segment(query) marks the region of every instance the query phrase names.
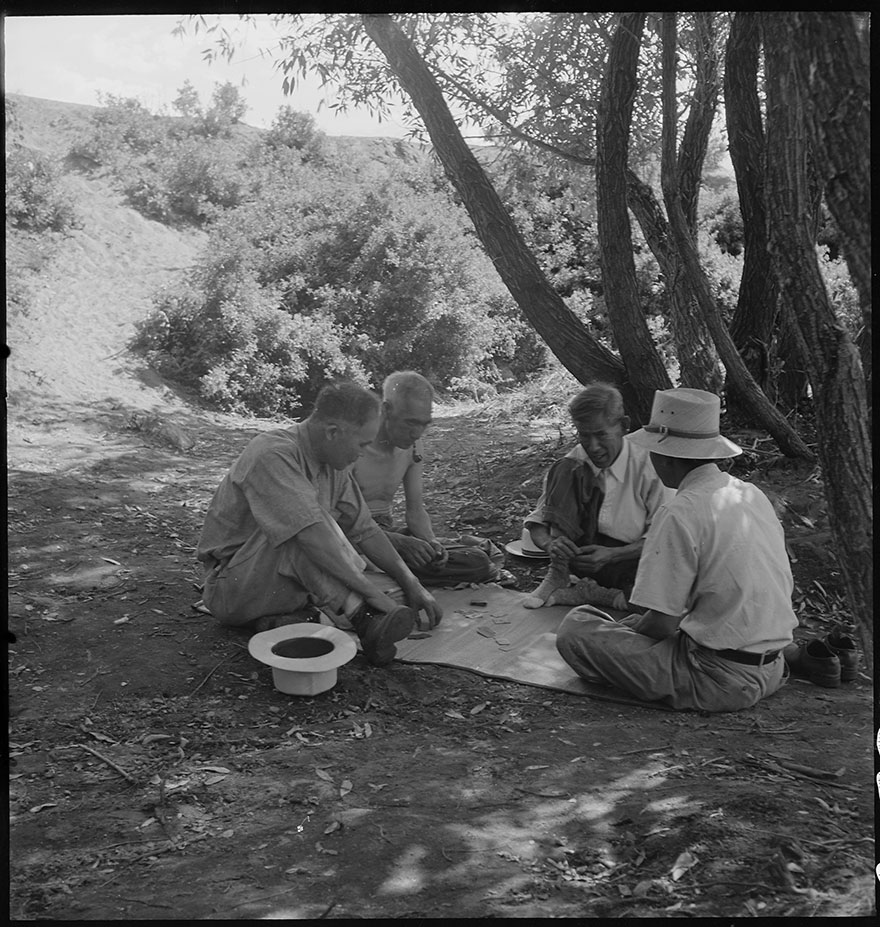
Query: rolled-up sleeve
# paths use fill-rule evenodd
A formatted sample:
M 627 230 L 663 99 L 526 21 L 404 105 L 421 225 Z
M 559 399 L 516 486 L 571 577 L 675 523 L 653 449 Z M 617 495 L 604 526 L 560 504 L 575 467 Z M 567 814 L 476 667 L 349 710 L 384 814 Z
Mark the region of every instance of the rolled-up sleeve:
M 357 546 L 371 535 L 384 533 L 375 521 L 351 470 L 340 475 L 341 484 L 338 497 L 334 504 L 334 516 L 342 531 L 353 545 Z

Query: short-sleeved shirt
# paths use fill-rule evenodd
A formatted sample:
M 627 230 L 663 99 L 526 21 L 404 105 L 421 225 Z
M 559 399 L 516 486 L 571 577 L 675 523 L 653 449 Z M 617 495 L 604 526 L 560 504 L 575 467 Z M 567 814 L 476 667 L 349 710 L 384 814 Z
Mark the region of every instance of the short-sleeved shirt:
M 630 600 L 633 604 L 683 618 L 679 627 L 698 643 L 711 649 L 733 649 L 760 652 L 781 648 L 790 643 L 797 620 L 791 605 L 793 581 L 785 546 L 783 529 L 768 498 L 756 487 L 719 470 L 715 463 L 707 463 L 689 472 L 682 481 L 673 500 L 661 509 L 654 521 L 641 554 L 635 585 Z
M 355 547 L 371 534 L 380 532 L 349 469 L 338 471 L 316 460 L 305 422 L 287 428 L 270 431 L 253 438 L 232 466 L 216 491 L 207 512 L 197 551 L 198 560 L 210 564 L 227 560 L 259 529 L 268 537 L 273 546 L 281 545 L 311 525 L 324 521 L 327 512 Z
M 353 473 L 373 516 L 390 516 L 394 498 L 409 468 L 420 462 L 425 457 L 421 438 L 411 448 L 401 448 L 393 447 L 389 453 L 384 453 L 369 444 L 353 467 Z
M 602 471 L 594 465 L 581 445 L 576 445 L 565 457 L 581 463 L 597 476 L 604 473 L 604 495 L 598 517 L 597 532 L 627 544 L 632 543 L 645 536 L 657 512 L 664 503 L 674 498 L 674 492 L 663 485 L 650 461 L 649 452 L 624 436 L 620 453 L 610 467 Z M 542 492 L 535 508 L 524 520 L 527 527 L 529 523 L 547 523 L 544 513 L 546 494 Z

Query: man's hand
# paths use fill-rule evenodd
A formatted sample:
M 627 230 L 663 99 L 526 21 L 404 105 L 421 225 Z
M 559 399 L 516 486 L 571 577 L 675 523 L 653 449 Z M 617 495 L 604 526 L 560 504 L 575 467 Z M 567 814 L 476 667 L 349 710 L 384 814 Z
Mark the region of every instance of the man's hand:
M 420 584 L 406 591 L 407 604 L 414 608 L 425 612 L 427 619 L 427 629 L 431 629 L 437 626 L 442 618 L 442 609 L 433 596 Z M 421 614 L 418 623 L 422 627 Z
M 584 573 L 588 575 L 593 575 L 606 566 L 614 561 L 614 549 L 597 545 L 587 545 L 576 549 L 576 553 L 572 558 L 572 562 L 575 572 L 579 574 Z
M 414 537 L 395 533 L 388 533 L 388 538 L 408 567 L 424 567 L 441 559 L 445 560 L 445 552 L 439 542 L 431 542 Z
M 566 537 L 558 537 L 552 539 L 545 549 L 553 562 L 562 565 L 568 565 L 571 560 L 578 554 L 581 549 L 573 541 Z

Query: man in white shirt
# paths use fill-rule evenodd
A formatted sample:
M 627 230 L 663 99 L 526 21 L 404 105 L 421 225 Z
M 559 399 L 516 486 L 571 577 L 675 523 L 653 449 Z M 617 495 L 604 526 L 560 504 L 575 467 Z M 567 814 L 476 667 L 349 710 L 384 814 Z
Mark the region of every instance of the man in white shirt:
M 542 583 L 522 604 L 533 609 L 545 604 L 573 604 L 590 603 L 625 609 L 647 531 L 661 505 L 674 495 L 663 485 L 650 463 L 648 452 L 629 441 L 627 434 L 629 423 L 619 391 L 607 383 L 594 383 L 577 394 L 569 404 L 569 412 L 578 436 L 578 445 L 549 469 L 536 508 L 524 520 L 534 545 L 550 553 L 551 565 Z M 583 579 L 568 590 L 571 572 Z
M 781 650 L 790 643 L 797 620 L 791 605 L 793 582 L 781 526 L 767 497 L 756 487 L 719 470 L 716 461 L 742 453 L 739 447 L 719 434 L 719 397 L 701 390 L 682 388 L 656 392 L 649 425 L 629 437 L 632 442 L 650 450 L 651 461 L 666 486 L 676 489 L 675 498 L 658 513 L 646 538 L 630 601 L 647 610 L 616 622 L 593 609 L 575 608 L 565 618 L 558 632 L 557 648 L 564 659 L 587 681 L 615 685 L 642 699 L 661 702 L 675 709 L 730 711 L 748 707 L 777 690 L 788 678 Z

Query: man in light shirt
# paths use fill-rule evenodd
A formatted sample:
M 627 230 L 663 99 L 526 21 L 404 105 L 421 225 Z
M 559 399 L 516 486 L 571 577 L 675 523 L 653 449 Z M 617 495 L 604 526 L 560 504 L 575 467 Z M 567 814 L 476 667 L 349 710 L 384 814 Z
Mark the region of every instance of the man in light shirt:
M 663 484 L 676 490 L 675 498 L 657 514 L 644 544 L 630 602 L 646 610 L 617 622 L 589 607 L 575 608 L 565 617 L 557 635 L 557 650 L 586 681 L 614 685 L 641 699 L 660 702 L 674 709 L 730 711 L 748 707 L 777 690 L 788 678 L 781 652 L 790 641 L 797 620 L 791 605 L 793 580 L 784 544 L 783 529 L 768 498 L 756 487 L 721 471 L 716 461 L 741 454 L 741 448 L 719 434 L 719 397 L 701 390 L 681 388 L 656 392 L 649 425 L 629 437 L 632 443 L 647 449 Z
M 627 434 L 629 424 L 618 389 L 606 383 L 594 383 L 577 394 L 569 404 L 569 412 L 578 436 L 578 445 L 549 469 L 544 484 L 544 490 L 533 512 L 526 517 L 525 524 L 535 545 L 549 553 L 552 563 L 542 583 L 522 603 L 533 609 L 545 604 L 596 604 L 625 610 L 647 531 L 661 505 L 673 496 L 654 471 L 647 452 L 629 441 Z M 569 589 L 571 572 L 581 580 Z

